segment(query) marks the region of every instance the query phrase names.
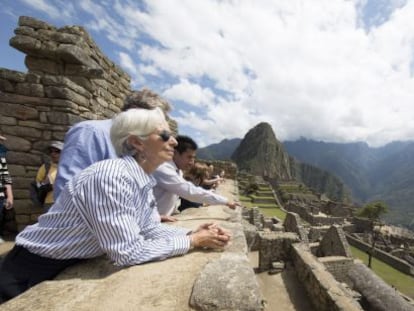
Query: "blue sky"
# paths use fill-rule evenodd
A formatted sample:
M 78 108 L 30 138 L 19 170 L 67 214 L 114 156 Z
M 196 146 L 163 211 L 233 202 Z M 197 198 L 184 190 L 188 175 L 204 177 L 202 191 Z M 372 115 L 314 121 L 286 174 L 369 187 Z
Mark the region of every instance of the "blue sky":
M 23 54 L 7 45 L 20 15 L 32 16 L 58 27 L 69 25 L 80 25 L 86 28 L 104 53 L 131 75 L 133 88 L 149 87 L 166 97 L 173 105 L 172 116 L 180 123 L 179 132 L 195 138 L 201 146 L 218 142 L 225 138 L 243 137 L 247 131 L 262 121 L 270 122 L 279 140 L 293 140 L 301 137 L 332 142 L 347 142 L 364 141 L 373 146 L 380 146 L 394 140 L 413 140 L 414 133 L 414 0 L 258 0 L 153 0 L 149 1 L 117 0 L 84 0 L 80 1 L 58 0 L 3 0 L 0 15 L 0 67 L 22 71 L 26 71 Z

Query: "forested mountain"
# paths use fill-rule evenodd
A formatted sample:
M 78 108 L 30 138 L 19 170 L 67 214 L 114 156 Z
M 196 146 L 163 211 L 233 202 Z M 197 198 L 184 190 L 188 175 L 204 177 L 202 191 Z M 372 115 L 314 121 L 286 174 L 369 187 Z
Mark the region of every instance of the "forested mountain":
M 410 228 L 414 228 L 414 142 L 394 142 L 378 148 L 372 148 L 364 143 L 349 143 L 345 144 L 320 142 L 304 139 L 294 141 L 285 141 L 283 145 L 290 155 L 299 160 L 327 170 L 340 178 L 350 188 L 353 199 L 357 202 L 364 203 L 375 200 L 383 200 L 390 206 L 390 212 L 386 217 L 391 223 L 403 225 Z
M 296 180 L 302 182 L 309 187 L 320 193 L 324 193 L 333 200 L 342 201 L 349 200 L 349 195 L 343 183 L 335 176 L 328 172 L 314 166 L 299 162 L 290 157 L 281 143 L 277 139 L 271 127 L 268 123 L 260 123 L 247 133 L 234 152 L 231 158 L 238 166 L 239 170 L 248 172 L 255 175 L 266 176 L 273 179 L 274 178 L 281 180 Z
M 386 217 L 388 222 L 414 229 L 414 142 L 394 142 L 378 148 L 373 148 L 362 142 L 356 143 L 329 143 L 304 139 L 294 141 L 286 141 L 281 145 L 288 154 L 305 166 L 296 166 L 296 172 L 293 172 L 295 179 L 300 179 L 311 188 L 318 189 L 324 184 L 323 179 L 330 180 L 329 185 L 339 184 L 342 182 L 350 192 L 355 203 L 363 204 L 375 200 L 383 200 L 389 205 L 390 211 Z M 228 159 L 233 147 L 237 144 L 237 139 L 233 139 L 234 145 L 230 146 L 223 141 L 219 146 L 225 150 L 226 157 L 221 159 Z M 317 173 L 313 170 L 313 166 L 331 173 L 328 178 L 321 170 Z M 335 188 L 340 194 L 343 190 L 346 196 L 347 190 L 340 188 Z M 312 177 L 319 175 L 322 179 Z M 208 152 L 210 146 L 204 148 Z M 340 178 L 335 180 L 334 176 Z M 312 165 L 306 168 L 307 164 Z M 301 172 L 300 177 L 297 172 Z
M 287 180 L 292 179 L 291 166 L 289 156 L 284 150 L 282 145 L 277 139 L 270 125 L 267 123 L 262 122 L 257 125 L 246 134 L 230 158 L 238 165 L 239 170 L 245 170 L 252 174 L 262 176 L 269 176 L 275 178 Z
M 206 147 L 197 150 L 197 157 L 201 159 L 210 160 L 230 160 L 232 155 L 234 151 L 238 146 L 242 140 L 239 138 L 235 138 L 233 139 L 225 139 L 219 143 L 210 145 Z

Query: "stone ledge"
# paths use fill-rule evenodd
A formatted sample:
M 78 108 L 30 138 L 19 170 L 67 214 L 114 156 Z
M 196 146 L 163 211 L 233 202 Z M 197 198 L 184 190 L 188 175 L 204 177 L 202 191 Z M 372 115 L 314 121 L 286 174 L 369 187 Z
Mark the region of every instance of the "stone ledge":
M 190 299 L 198 301 L 197 310 L 225 310 L 218 303 L 215 309 L 202 304 L 207 302 L 198 296 L 195 290 L 192 296 L 193 287 L 210 288 L 211 292 L 224 297 L 215 296 L 218 302 L 231 303 L 232 310 L 248 310 L 237 306 L 238 302 L 247 305 L 247 295 L 250 295 L 249 306 L 255 306 L 249 310 L 261 310 L 260 291 L 252 269 L 249 265 L 247 258 L 247 245 L 244 237 L 242 224 L 236 220 L 241 219 L 239 211 L 233 211 L 223 206 L 210 206 L 197 209 L 190 209 L 176 217 L 180 220 L 173 225 L 194 229 L 202 223 L 214 221 L 232 231 L 233 237 L 232 243 L 223 251 L 195 250 L 183 256 L 174 257 L 163 261 L 149 263 L 121 269 L 113 266 L 104 256 L 99 258 L 93 259 L 67 269 L 54 280 L 41 283 L 19 296 L 1 306 L 2 311 L 31 310 L 98 310 L 110 311 L 125 310 L 153 310 L 157 311 L 166 310 L 187 311 L 195 309 L 189 305 Z M 214 280 L 218 274 L 221 279 L 219 290 L 211 289 L 209 284 L 214 285 Z M 203 278 L 211 278 L 212 283 L 203 283 Z M 231 287 L 227 287 L 228 284 L 235 284 Z M 194 287 L 196 279 L 198 285 Z M 243 285 L 248 283 L 249 287 Z

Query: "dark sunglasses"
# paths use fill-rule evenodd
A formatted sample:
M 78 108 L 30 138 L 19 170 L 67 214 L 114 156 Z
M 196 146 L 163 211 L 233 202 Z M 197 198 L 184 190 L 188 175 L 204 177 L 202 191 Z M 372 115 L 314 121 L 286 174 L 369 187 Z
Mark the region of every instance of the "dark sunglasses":
M 164 130 L 162 131 L 158 134 L 164 142 L 167 142 L 173 135 L 172 133 L 166 130 Z
M 58 149 L 51 148 L 50 150 L 49 148 L 49 153 L 58 153 L 62 152 Z

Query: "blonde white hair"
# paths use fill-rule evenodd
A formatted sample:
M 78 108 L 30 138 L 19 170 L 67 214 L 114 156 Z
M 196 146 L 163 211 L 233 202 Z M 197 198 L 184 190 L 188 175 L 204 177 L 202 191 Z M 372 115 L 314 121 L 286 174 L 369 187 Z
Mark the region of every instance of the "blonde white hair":
M 115 116 L 113 120 L 110 132 L 110 137 L 113 145 L 118 156 L 135 154 L 136 152 L 128 143 L 129 136 L 134 135 L 144 140 L 162 124 L 167 122 L 161 109 L 157 107 L 153 109 L 141 109 L 135 108 L 124 111 Z

